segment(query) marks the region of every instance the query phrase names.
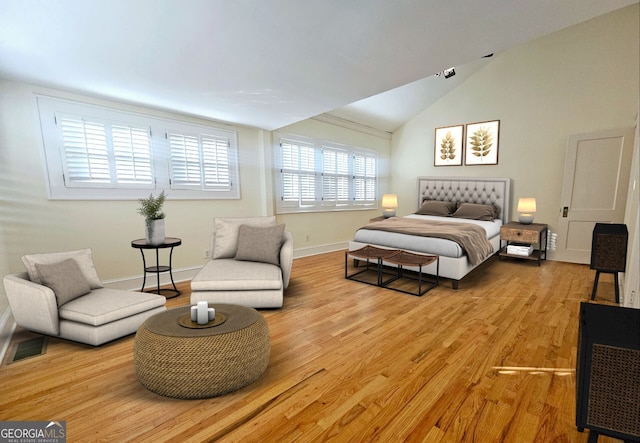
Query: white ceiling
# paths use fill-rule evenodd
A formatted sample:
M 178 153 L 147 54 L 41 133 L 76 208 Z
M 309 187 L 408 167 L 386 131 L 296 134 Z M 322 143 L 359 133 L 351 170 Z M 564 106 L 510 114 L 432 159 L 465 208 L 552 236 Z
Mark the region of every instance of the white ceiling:
M 361 123 L 390 132 L 464 78 L 462 65 L 469 66 L 469 72 L 488 60 L 480 58 L 639 1 L 634 0 L 307 0 L 0 0 L 0 77 L 90 95 L 181 112 L 217 120 L 272 130 L 324 113 Z M 447 80 L 430 76 L 454 65 L 459 75 Z
M 465 64 L 455 66 L 455 76 L 447 78 L 432 75 L 408 84 L 361 100 L 331 111 L 325 114 L 345 120 L 390 133 L 437 101 L 442 96 L 459 85 L 492 59 L 488 58 L 481 58 Z

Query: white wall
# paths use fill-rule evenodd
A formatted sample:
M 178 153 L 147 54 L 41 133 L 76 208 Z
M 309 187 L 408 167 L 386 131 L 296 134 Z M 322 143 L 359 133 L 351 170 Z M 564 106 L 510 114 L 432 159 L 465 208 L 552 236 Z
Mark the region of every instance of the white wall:
M 399 214 L 413 212 L 417 201 L 416 176 L 428 175 L 503 176 L 513 178 L 512 197 L 512 218 L 516 215 L 513 203 L 520 196 L 536 196 L 538 209 L 534 220 L 549 224 L 553 232 L 557 231 L 567 139 L 569 135 L 623 127 L 634 127 L 638 109 L 639 89 L 639 8 L 638 4 L 555 33 L 496 55 L 492 61 L 464 83 L 394 133 L 392 143 L 392 191 L 399 194 Z M 494 166 L 433 167 L 434 127 L 500 119 L 499 164 Z

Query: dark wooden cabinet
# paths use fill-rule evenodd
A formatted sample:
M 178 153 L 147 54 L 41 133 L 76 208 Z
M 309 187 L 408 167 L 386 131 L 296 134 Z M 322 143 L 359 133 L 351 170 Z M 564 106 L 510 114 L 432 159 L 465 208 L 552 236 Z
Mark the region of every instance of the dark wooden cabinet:
M 629 441 L 640 442 L 640 310 L 636 309 L 582 302 L 580 306 L 580 316 L 576 374 L 576 424 L 579 431 L 590 429 L 589 442 L 595 442 L 599 434 Z
M 628 238 L 628 233 L 626 225 L 620 224 L 596 223 L 593 231 L 592 238 L 591 258 L 590 265 L 591 269 L 595 269 L 596 273 L 592 293 L 592 301 L 595 297 L 599 278 L 601 272 L 614 274 L 615 298 L 616 303 L 619 303 L 619 293 L 618 272 L 624 272 L 626 267 L 626 258 Z

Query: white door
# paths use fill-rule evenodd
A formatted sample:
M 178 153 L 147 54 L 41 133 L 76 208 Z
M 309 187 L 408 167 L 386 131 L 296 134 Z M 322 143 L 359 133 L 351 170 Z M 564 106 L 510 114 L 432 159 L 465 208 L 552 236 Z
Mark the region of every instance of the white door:
M 569 136 L 566 158 L 561 204 L 561 213 L 558 229 L 557 251 L 553 258 L 562 261 L 589 264 L 590 260 L 592 233 L 596 223 L 623 223 L 633 146 L 634 129 L 632 128 Z

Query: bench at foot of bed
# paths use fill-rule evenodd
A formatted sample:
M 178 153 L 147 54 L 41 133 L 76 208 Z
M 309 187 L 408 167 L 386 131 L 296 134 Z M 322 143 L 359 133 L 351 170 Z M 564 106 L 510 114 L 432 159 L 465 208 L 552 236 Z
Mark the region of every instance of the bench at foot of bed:
M 400 292 L 421 296 L 439 284 L 439 256 L 419 254 L 399 249 L 388 249 L 378 248 L 367 244 L 361 249 L 345 252 L 345 278 L 364 283 L 370 284 Z M 366 261 L 365 268 L 352 274 L 348 274 L 348 257 L 354 258 L 354 267 L 359 267 L 358 260 Z M 405 289 L 406 285 L 400 285 L 395 283 L 405 279 L 416 280 L 418 284 L 417 291 L 413 292 Z M 435 276 L 422 272 L 423 266 L 430 265 L 435 262 L 436 268 Z M 406 271 L 405 266 L 418 267 L 418 271 Z M 384 271 L 394 265 L 393 272 Z M 371 273 L 375 274 L 376 280 L 372 279 Z M 424 289 L 422 283 L 426 283 Z

